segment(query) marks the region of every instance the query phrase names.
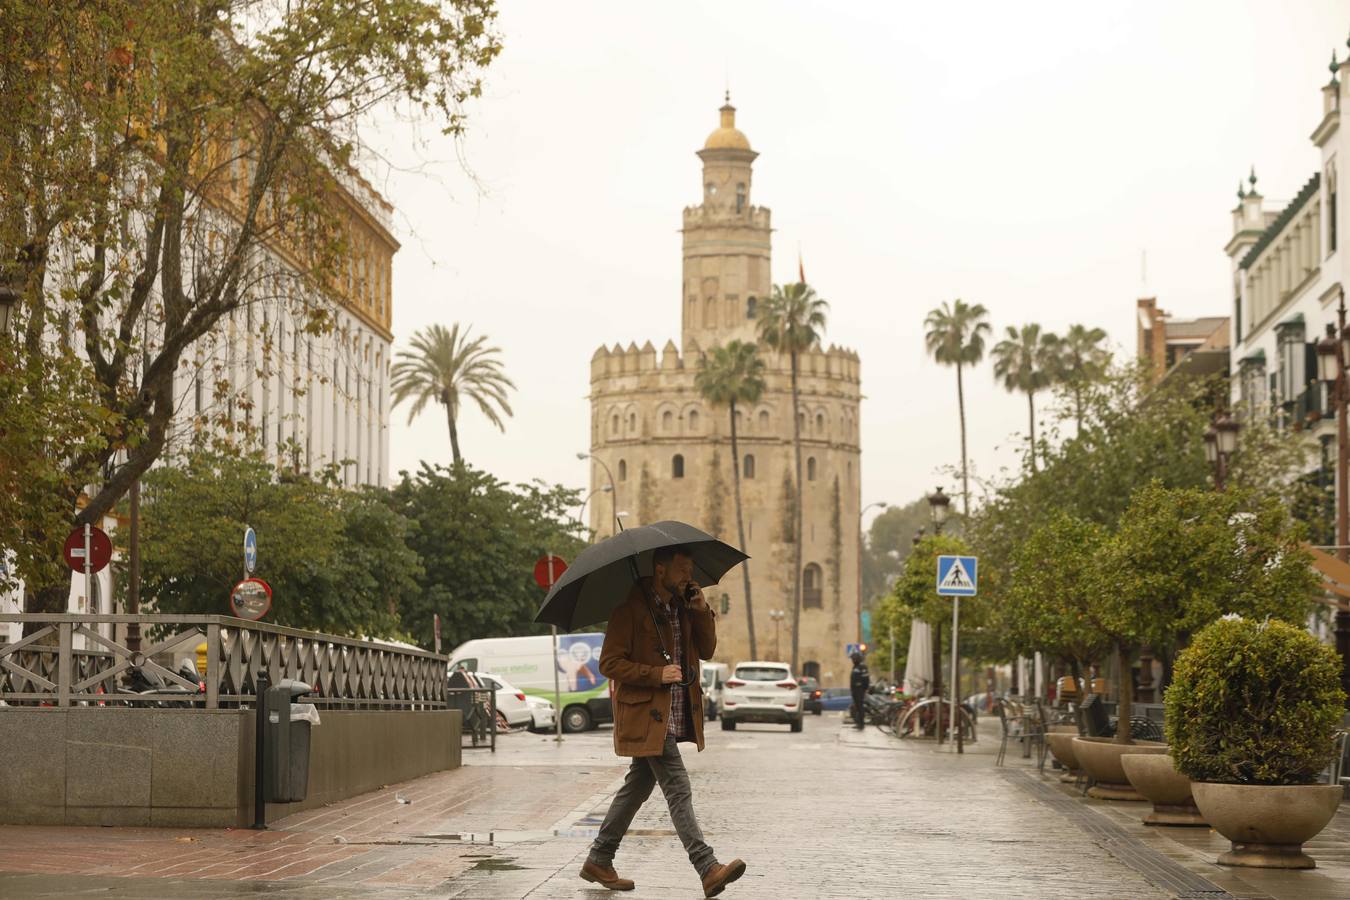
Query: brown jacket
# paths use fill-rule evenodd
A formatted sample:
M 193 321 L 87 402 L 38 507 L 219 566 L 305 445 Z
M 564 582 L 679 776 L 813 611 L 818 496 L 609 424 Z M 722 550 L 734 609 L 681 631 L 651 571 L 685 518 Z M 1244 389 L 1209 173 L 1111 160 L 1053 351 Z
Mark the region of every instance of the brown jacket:
M 710 658 L 716 647 L 715 615 L 710 608 L 694 611 L 682 605 L 680 610 L 685 668 L 696 675 L 694 683 L 685 688 L 661 684 L 661 670 L 666 664 L 661 652 L 662 644 L 674 654 L 672 630 L 659 609 L 655 609 L 657 622 L 653 621 L 652 611 L 642 586 L 635 585 L 627 598 L 611 613 L 601 653 L 600 671 L 613 684 L 614 740 L 616 755 L 632 757 L 661 755 L 664 745 L 670 711 L 672 690 L 687 690 L 698 751 L 704 749 L 703 716 L 703 696 L 700 673 L 700 660 Z M 646 591 L 651 591 L 651 580 L 643 578 Z M 653 709 L 660 714 L 659 722 L 652 714 Z M 661 641 L 656 634 L 659 626 Z

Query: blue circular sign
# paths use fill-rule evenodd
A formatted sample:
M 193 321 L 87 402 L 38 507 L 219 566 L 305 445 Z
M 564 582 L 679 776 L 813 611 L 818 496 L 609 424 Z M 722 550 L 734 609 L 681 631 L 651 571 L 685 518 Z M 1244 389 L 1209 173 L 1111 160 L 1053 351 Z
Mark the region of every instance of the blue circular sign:
M 256 569 L 257 555 L 257 541 L 256 534 L 251 527 L 246 527 L 244 539 L 244 561 L 247 572 L 251 574 Z

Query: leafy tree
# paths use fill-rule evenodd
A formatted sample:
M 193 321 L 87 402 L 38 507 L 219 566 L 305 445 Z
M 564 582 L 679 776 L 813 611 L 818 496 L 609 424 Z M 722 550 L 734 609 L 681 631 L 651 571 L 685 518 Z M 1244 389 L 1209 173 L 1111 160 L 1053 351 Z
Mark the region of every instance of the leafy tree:
M 1031 533 L 1017 548 L 1006 588 L 994 610 L 994 618 L 1003 631 L 1006 643 L 1020 655 L 1029 656 L 1038 651 L 1069 661 L 1076 681 L 1090 662 L 1099 659 L 1110 648 L 1104 636 L 1089 615 L 1100 583 L 1093 573 L 1109 533 L 1102 526 L 1061 513 Z
M 1082 430 L 1084 415 L 1084 396 L 1088 387 L 1104 379 L 1109 369 L 1111 356 L 1110 352 L 1102 346 L 1108 336 L 1102 328 L 1073 324 L 1058 343 L 1059 357 L 1054 379 L 1066 387 L 1072 396 L 1077 432 Z
M 535 483 L 512 486 L 467 465 L 447 467 L 424 464 L 415 476 L 405 472 L 391 491 L 394 510 L 412 523 L 407 541 L 424 565 L 413 600 L 401 606 L 403 627 L 417 643 L 429 649 L 433 644 L 433 614 L 440 613 L 443 635 L 450 648 L 474 638 L 548 633 L 548 629 L 532 621 L 544 597 L 532 576 L 535 560 L 549 552 L 571 561 L 586 545 L 576 535 L 572 513 L 580 499 L 578 491 Z
M 913 536 L 930 526 L 931 514 L 926 498 L 921 497 L 904 506 L 891 505 L 874 517 L 867 532 L 862 561 L 862 577 L 865 608 L 870 608 L 875 598 L 888 591 L 892 580 L 898 575 L 913 546 Z
M 738 443 L 738 403 L 752 404 L 758 401 L 764 390 L 764 364 L 755 345 L 737 340 L 714 349 L 709 357 L 702 358 L 694 384 L 710 405 L 727 407 L 729 419 L 734 496 L 739 544 L 743 548 L 747 546 L 742 504 L 741 481 L 742 460 Z M 746 608 L 746 618 L 751 659 L 758 659 L 754 624 L 749 561 L 741 565 Z
M 1276 498 L 1257 499 L 1242 491 L 1217 492 L 1200 489 L 1169 489 L 1156 482 L 1135 492 L 1113 538 L 1104 545 L 1089 615 L 1103 634 L 1113 642 L 1116 652 L 1120 720 L 1127 722 L 1133 700 L 1129 660 L 1142 643 L 1174 647 L 1197 630 L 1229 612 L 1257 620 L 1272 617 L 1299 624 L 1306 616 L 1317 580 L 1303 542 L 1304 529 Z M 1129 743 L 1129 729 L 1121 728 L 1117 740 Z
M 772 349 L 789 357 L 793 416 L 795 467 L 795 497 L 801 497 L 803 481 L 802 462 L 800 394 L 798 385 L 799 357 L 819 344 L 825 327 L 828 305 L 807 283 L 799 282 L 782 286 L 774 284 L 771 296 L 761 305 L 758 323 L 760 340 Z M 798 502 L 795 507 L 794 538 L 792 624 L 792 669 L 797 670 L 799 651 L 799 627 L 801 607 L 802 557 L 802 505 Z
M 1035 395 L 1051 386 L 1058 367 L 1059 339 L 1051 333 L 1043 333 L 1039 324 L 1024 324 L 1020 330 L 1008 326 L 1006 338 L 993 347 L 994 374 L 1009 392 L 1020 391 L 1027 396 L 1029 417 L 1029 458 L 1032 471 L 1036 470 L 1036 426 Z
M 470 339 L 468 328 L 461 334 L 459 324 L 449 329 L 437 324 L 416 333 L 411 340 L 412 351 L 401 351 L 391 373 L 392 403 L 398 405 L 410 400 L 409 423 L 421 413 L 429 399 L 445 406 L 454 465 L 463 464 L 458 440 L 457 421 L 465 400 L 472 400 L 492 424 L 504 431 L 501 414 L 513 415 L 506 393 L 516 387 L 502 370 L 498 347 L 485 346 L 485 335 Z
M 986 337 L 990 331 L 986 310 L 981 304 L 969 305 L 957 298 L 951 305 L 945 302 L 940 307 L 930 311 L 925 321 L 926 332 L 925 341 L 927 349 L 939 364 L 956 367 L 961 441 L 961 463 L 963 516 L 970 517 L 967 444 L 964 406 L 963 367 L 976 365 L 983 359 Z
M 69 524 L 97 523 L 164 452 L 175 410 L 174 378 L 186 350 L 209 335 L 222 319 L 267 295 L 296 297 L 294 315 L 312 332 L 331 327 L 330 298 L 350 282 L 352 216 L 335 185 L 349 167 L 358 126 L 376 106 L 401 101 L 436 118 L 450 134 L 464 130 L 463 102 L 480 93 L 479 74 L 500 51 L 492 0 L 321 0 L 284 4 L 244 0 L 110 0 L 86 7 L 21 0 L 7 4 L 0 19 L 0 211 L 0 279 L 20 290 L 15 364 L 28 372 L 16 401 L 38 411 L 50 409 L 62 378 L 48 363 L 71 345 L 79 350 L 81 429 L 75 440 L 18 439 L 36 445 L 73 476 L 51 481 L 52 494 L 15 517 L 26 529 L 14 546 L 33 546 L 20 557 L 20 573 L 29 584 L 28 609 L 51 612 L 65 606 L 65 578 L 33 560 L 56 558 L 66 529 L 52 527 L 51 509 L 64 509 Z M 276 272 L 272 252 L 281 249 L 294 261 L 287 273 Z M 75 511 L 81 489 L 88 503 Z
M 229 590 L 242 576 L 241 545 L 245 527 L 252 526 L 259 535 L 258 575 L 273 588 L 273 607 L 265 619 L 282 625 L 342 635 L 391 636 L 398 634 L 401 608 L 417 590 L 418 559 L 403 542 L 408 523 L 389 509 L 378 490 L 352 492 L 302 476 L 280 473 L 260 456 L 219 455 L 201 452 L 190 454 L 183 465 L 158 467 L 145 476 L 142 506 L 142 572 L 144 604 L 161 613 L 230 614 Z

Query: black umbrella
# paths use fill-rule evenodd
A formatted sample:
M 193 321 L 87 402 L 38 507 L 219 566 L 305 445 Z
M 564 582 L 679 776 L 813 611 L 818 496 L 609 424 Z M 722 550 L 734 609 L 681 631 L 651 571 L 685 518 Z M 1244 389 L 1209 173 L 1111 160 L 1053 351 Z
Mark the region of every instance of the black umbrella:
M 584 550 L 551 588 L 535 618 L 536 622 L 554 625 L 566 630 L 607 621 L 612 610 L 625 600 L 638 577 L 652 575 L 652 552 L 662 547 L 686 546 L 693 557 L 693 579 L 702 586 L 715 585 L 726 572 L 749 557 L 741 551 L 692 526 L 676 521 L 663 521 L 654 524 L 626 530 Z

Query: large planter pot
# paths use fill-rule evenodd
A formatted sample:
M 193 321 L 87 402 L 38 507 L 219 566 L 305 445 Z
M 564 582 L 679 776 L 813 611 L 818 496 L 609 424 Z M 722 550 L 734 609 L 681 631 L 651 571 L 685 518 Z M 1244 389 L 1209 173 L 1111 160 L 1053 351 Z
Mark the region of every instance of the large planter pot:
M 1143 823 L 1149 825 L 1204 826 L 1208 824 L 1201 815 L 1194 801 L 1189 779 L 1175 770 L 1171 756 L 1166 754 L 1142 754 L 1126 753 L 1121 758 L 1123 769 L 1130 783 L 1142 796 L 1153 804 L 1153 810 L 1142 818 Z
M 1052 726 L 1052 730 L 1045 736 L 1051 753 L 1065 769 L 1059 780 L 1070 783 L 1075 782 L 1081 775 L 1081 768 L 1074 753 L 1073 742 L 1078 735 L 1076 727 L 1070 726 Z M 1062 727 L 1068 731 L 1058 732 L 1053 729 Z
M 1338 785 L 1241 785 L 1196 782 L 1191 786 L 1199 811 L 1212 827 L 1231 842 L 1231 850 L 1219 856 L 1217 862 L 1222 865 L 1298 869 L 1316 868 L 1315 861 L 1302 852 L 1302 844 L 1320 832 L 1334 816 L 1343 797 L 1343 788 Z
M 1081 767 L 1094 782 L 1087 795 L 1100 799 L 1140 801 L 1144 799 L 1129 782 L 1121 763 L 1121 756 L 1128 754 L 1164 754 L 1168 750 L 1165 743 L 1145 741 L 1135 741 L 1129 744 L 1120 744 L 1110 737 L 1076 737 L 1073 741 L 1074 754 Z

